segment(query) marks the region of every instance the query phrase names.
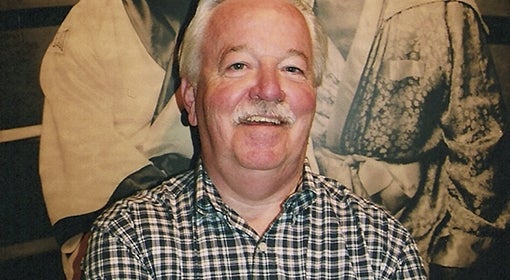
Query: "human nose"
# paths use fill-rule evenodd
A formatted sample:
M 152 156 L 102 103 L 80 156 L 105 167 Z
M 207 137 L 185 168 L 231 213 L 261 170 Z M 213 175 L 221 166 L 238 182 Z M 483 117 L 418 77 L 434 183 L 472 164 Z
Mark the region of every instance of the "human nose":
M 281 86 L 280 79 L 278 75 L 278 71 L 275 69 L 270 69 L 266 68 L 261 70 L 258 74 L 256 84 L 252 88 L 250 92 L 250 97 L 253 99 L 260 99 L 268 101 L 273 101 L 282 102 L 285 98 L 285 94 Z

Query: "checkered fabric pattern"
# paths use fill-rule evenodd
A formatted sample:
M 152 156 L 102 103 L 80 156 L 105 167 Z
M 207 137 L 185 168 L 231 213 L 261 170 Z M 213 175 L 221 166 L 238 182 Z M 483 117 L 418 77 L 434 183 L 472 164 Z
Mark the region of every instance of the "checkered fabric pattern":
M 96 220 L 84 265 L 84 275 L 86 279 L 427 279 L 415 245 L 409 234 L 398 221 L 376 206 L 353 195 L 336 181 L 312 173 L 305 163 L 302 181 L 296 192 L 283 203 L 281 213 L 263 236 L 258 236 L 235 211 L 223 203 L 217 191 L 201 165 L 197 169 L 182 174 L 167 181 L 161 186 L 117 203 Z

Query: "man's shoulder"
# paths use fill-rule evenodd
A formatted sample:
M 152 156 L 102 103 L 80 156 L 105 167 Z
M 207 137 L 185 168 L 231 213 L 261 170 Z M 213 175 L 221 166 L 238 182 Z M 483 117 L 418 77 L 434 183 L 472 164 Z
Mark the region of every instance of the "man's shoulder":
M 193 198 L 193 189 L 195 176 L 193 171 L 190 170 L 170 178 L 157 187 L 139 192 L 129 197 L 119 200 L 101 214 L 96 221 L 96 226 L 102 227 L 113 222 L 118 222 L 122 220 L 129 220 L 129 222 L 144 223 L 143 217 L 148 216 L 166 215 L 168 219 L 173 215 L 178 214 L 183 209 L 187 209 L 192 208 L 182 204 L 191 205 Z
M 369 228 L 377 231 L 381 230 L 385 232 L 388 230 L 398 232 L 404 236 L 409 234 L 404 227 L 396 218 L 380 206 L 366 198 L 356 194 L 339 182 L 333 179 L 320 175 L 315 174 L 314 180 L 319 186 L 318 191 L 323 193 L 324 196 L 333 207 L 338 217 L 344 222 L 349 223 L 353 223 L 362 228 Z
M 395 217 L 375 203 L 357 195 L 347 188 L 335 180 L 318 175 L 315 180 L 320 184 L 318 188 L 318 194 L 325 201 L 319 202 L 324 205 L 328 205 L 333 212 L 341 229 L 341 235 L 348 243 L 366 247 L 369 253 L 376 257 L 385 254 L 394 258 L 398 257 L 414 243 L 409 232 Z

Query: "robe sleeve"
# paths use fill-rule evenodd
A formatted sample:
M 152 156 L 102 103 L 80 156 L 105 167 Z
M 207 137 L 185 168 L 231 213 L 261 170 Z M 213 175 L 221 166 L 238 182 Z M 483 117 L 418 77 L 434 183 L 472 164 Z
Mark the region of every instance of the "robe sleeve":
M 451 91 L 448 109 L 442 117 L 443 136 L 448 149 L 448 154 L 441 176 L 451 182 L 448 190 L 449 196 L 448 210 L 450 214 L 447 226 L 442 233 L 444 242 L 432 258 L 434 263 L 450 267 L 462 267 L 474 262 L 481 251 L 489 246 L 495 233 L 503 229 L 508 217 L 508 190 L 499 183 L 502 160 L 503 139 L 505 126 L 503 102 L 496 75 L 485 40 L 485 34 L 480 16 L 469 6 L 456 2 L 449 2 L 446 14 L 451 46 L 452 73 L 450 83 Z

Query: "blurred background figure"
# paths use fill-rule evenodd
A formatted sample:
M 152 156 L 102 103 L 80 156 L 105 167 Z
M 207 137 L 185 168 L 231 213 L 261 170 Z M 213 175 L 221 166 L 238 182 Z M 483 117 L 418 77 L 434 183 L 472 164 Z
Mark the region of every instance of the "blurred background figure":
M 318 108 L 312 135 L 316 156 L 321 173 L 338 179 L 359 194 L 380 204 L 400 219 L 416 239 L 424 261 L 430 264 L 431 277 L 454 277 L 472 265 L 504 229 L 508 221 L 508 181 L 503 172 L 505 141 L 507 130 L 505 111 L 500 88 L 486 42 L 487 30 L 474 1 L 438 1 L 424 0 L 402 1 L 339 1 L 315 0 L 315 8 L 331 38 L 329 68 L 323 87 L 319 89 Z
M 181 122 L 181 114 L 175 98 L 171 96 L 165 105 L 158 109 L 155 117 L 156 106 L 161 90 L 173 87 L 173 80 L 164 78 L 167 70 L 171 72 L 172 51 L 176 36 L 192 2 L 188 1 L 121 1 L 81 0 L 72 9 L 58 30 L 43 59 L 40 78 L 45 97 L 40 150 L 40 173 L 44 197 L 50 219 L 54 227 L 57 240 L 61 246 L 66 277 L 71 278 L 79 264 L 91 223 L 108 204 L 142 189 L 149 188 L 156 185 L 169 176 L 189 168 L 193 150 L 189 131 Z

